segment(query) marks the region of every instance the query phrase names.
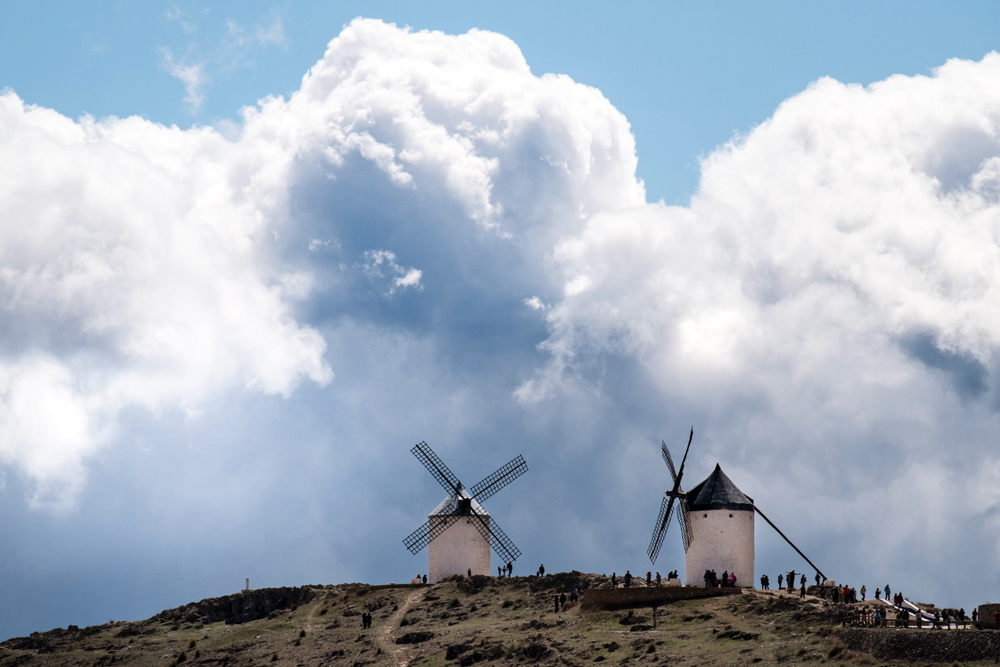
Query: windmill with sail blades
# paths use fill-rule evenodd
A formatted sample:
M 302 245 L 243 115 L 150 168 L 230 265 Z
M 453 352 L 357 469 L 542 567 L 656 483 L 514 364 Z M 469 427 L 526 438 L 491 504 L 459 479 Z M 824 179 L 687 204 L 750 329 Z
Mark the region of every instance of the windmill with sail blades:
M 671 519 L 676 510 L 685 554 L 685 585 L 690 586 L 708 585 L 706 573 L 714 572 L 720 579 L 724 573 L 735 578 L 735 587 L 752 587 L 754 579 L 754 515 L 759 514 L 823 579 L 827 578 L 755 504 L 753 499 L 743 493 L 722 470 L 718 463 L 709 477 L 685 493 L 681 487 L 684 468 L 693 438 L 693 427 L 680 466 L 676 471 L 669 450 L 662 442 L 661 452 L 673 484 L 665 493 L 647 552 L 651 562 L 655 563 L 669 527 Z
M 522 456 L 518 456 L 467 490 L 462 483 L 425 442 L 420 442 L 410 450 L 445 490 L 449 494 L 429 515 L 428 520 L 403 540 L 406 547 L 414 554 L 428 546 L 428 578 L 432 584 L 455 574 L 491 575 L 490 559 L 491 545 L 505 565 L 514 562 L 522 553 L 480 504 L 528 471 L 527 466 Z

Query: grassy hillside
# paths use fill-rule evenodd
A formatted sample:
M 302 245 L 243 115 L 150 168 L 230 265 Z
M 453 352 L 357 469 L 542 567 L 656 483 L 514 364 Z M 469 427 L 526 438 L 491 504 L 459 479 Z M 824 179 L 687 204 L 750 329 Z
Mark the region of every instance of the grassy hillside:
M 762 665 L 818 663 L 884 664 L 867 654 L 848 651 L 832 631 L 844 611 L 816 598 L 805 600 L 773 592 L 749 592 L 738 596 L 677 602 L 657 609 L 654 629 L 651 609 L 583 612 L 573 604 L 556 613 L 552 596 L 578 586 L 582 589 L 611 585 L 603 576 L 573 573 L 542 577 L 489 578 L 477 577 L 422 587 L 375 587 L 359 584 L 259 590 L 194 603 L 159 614 L 149 620 L 37 633 L 0 643 L 0 667 L 64 665 L 295 665 L 465 667 L 476 664 L 579 665 L 603 662 L 610 664 L 716 665 Z M 361 612 L 373 612 L 373 628 L 362 631 Z

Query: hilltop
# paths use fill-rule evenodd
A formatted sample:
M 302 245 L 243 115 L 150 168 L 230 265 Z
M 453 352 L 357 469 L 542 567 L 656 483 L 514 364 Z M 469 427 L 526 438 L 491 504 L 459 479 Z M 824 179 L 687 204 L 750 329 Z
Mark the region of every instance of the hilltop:
M 555 613 L 553 595 L 578 587 L 583 591 L 611 586 L 606 577 L 575 572 L 539 577 L 494 578 L 490 577 L 456 578 L 432 586 L 343 584 L 255 590 L 189 604 L 142 621 L 113 623 L 85 628 L 58 629 L 0 642 L 0 666 L 207 665 L 225 666 L 286 665 L 469 667 L 478 663 L 581 666 L 585 664 L 762 665 L 821 663 L 895 664 L 849 648 L 839 628 L 851 612 L 824 600 L 751 590 L 739 595 L 676 602 L 652 608 L 585 610 L 574 603 Z M 855 635 L 866 632 L 901 638 L 906 630 L 850 630 L 852 646 L 866 643 Z M 999 633 L 970 630 L 937 633 L 957 637 L 962 633 L 995 636 Z M 362 630 L 361 613 L 373 612 L 373 628 Z M 894 663 L 912 664 L 913 654 Z

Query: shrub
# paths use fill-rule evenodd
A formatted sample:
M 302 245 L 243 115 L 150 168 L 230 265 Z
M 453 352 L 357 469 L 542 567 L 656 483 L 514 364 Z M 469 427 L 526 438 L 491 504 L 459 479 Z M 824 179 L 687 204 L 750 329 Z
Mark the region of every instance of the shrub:
M 301 629 L 303 630 L 300 630 L 299 637 L 302 638 L 306 637 L 306 633 L 305 629 Z
M 193 639 L 192 638 L 189 642 L 188 648 L 195 648 L 196 644 L 196 641 Z

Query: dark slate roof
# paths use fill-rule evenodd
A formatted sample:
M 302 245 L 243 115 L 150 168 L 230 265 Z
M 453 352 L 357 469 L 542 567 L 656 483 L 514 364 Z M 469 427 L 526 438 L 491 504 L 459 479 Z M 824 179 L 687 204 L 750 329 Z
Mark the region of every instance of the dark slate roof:
M 459 498 L 471 500 L 469 512 L 463 514 L 468 514 L 475 513 L 484 516 L 489 516 L 489 514 L 476 500 L 471 498 L 470 494 L 463 488 L 456 494 L 452 494 L 447 497 L 431 512 L 429 516 L 442 516 L 455 514 L 458 509 L 459 502 Z
M 690 511 L 701 510 L 730 509 L 754 511 L 753 500 L 741 492 L 717 464 L 715 469 L 708 478 L 687 492 L 688 506 Z

